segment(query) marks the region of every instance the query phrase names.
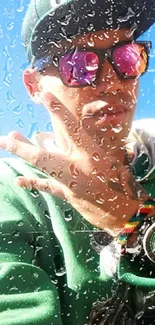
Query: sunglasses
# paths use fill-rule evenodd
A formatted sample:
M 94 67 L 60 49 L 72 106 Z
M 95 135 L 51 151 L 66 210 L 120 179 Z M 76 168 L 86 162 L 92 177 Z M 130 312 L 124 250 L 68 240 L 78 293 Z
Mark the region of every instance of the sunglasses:
M 105 60 L 109 61 L 116 73 L 120 79 L 134 79 L 138 78 L 144 74 L 147 70 L 149 62 L 149 56 L 150 50 L 152 46 L 151 42 L 123 42 L 119 43 L 111 48 L 105 49 L 76 48 L 56 57 L 51 55 L 42 58 L 36 61 L 32 68 L 34 68 L 41 73 L 46 72 L 47 68 L 53 65 L 57 66 L 59 73 L 61 79 L 64 84 L 69 87 L 81 87 L 90 86 L 94 85 L 96 81 L 99 77 L 103 65 Z

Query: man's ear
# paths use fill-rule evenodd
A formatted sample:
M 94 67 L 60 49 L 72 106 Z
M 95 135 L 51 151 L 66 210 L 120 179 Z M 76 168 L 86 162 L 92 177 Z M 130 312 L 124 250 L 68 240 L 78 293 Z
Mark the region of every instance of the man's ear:
M 42 104 L 40 97 L 40 92 L 39 85 L 40 77 L 37 72 L 33 69 L 28 68 L 28 69 L 25 70 L 23 74 L 23 81 L 26 88 L 33 101 L 34 101 L 39 104 Z

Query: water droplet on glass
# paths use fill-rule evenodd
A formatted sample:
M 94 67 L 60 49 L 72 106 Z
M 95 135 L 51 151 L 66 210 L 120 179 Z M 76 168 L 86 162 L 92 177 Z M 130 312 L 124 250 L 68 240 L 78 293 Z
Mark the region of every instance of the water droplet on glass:
M 97 203 L 103 205 L 101 204 L 105 203 L 105 201 L 102 196 L 104 194 L 100 193 L 96 193 L 95 196 L 95 200 Z
M 58 173 L 58 177 L 59 179 L 62 178 L 63 174 L 63 171 L 59 171 Z
M 96 175 L 97 171 L 97 168 L 95 166 L 92 170 L 92 175 Z
M 114 197 L 109 199 L 108 201 L 115 201 L 116 200 L 118 196 L 117 195 Z
M 30 114 L 30 116 L 31 114 L 33 118 L 34 116 L 34 107 L 30 104 L 28 104 L 27 107 L 27 109 Z
M 22 6 L 18 8 L 17 11 L 18 12 L 22 12 L 24 10 L 24 6 Z
M 21 102 L 16 106 L 14 107 L 13 112 L 16 114 L 20 114 L 20 113 L 23 109 L 23 103 Z
M 7 26 L 8 31 L 9 30 L 12 30 L 14 27 L 14 22 L 10 22 Z
M 23 223 L 25 222 L 21 221 L 19 223 L 18 221 L 18 226 L 21 227 L 25 224 Z
M 89 195 L 91 194 L 91 191 L 90 190 L 86 190 L 85 193 Z
M 54 273 L 58 276 L 64 276 L 62 275 L 66 274 L 66 269 L 62 267 L 61 269 L 60 267 L 60 270 L 58 270 Z
M 72 163 L 71 163 L 69 167 L 69 170 L 72 176 L 75 178 L 78 176 L 79 176 L 79 171 L 77 167 Z
M 73 216 L 72 215 L 72 211 L 70 208 L 69 210 L 65 210 L 64 215 L 64 219 L 67 221 L 71 221 Z
M 112 129 L 115 133 L 119 133 L 122 129 L 122 126 L 120 125 L 116 127 L 113 127 Z
M 72 189 L 76 189 L 77 185 L 78 185 L 77 182 L 73 181 L 71 183 L 70 181 L 69 188 Z
M 0 39 L 4 38 L 3 37 L 3 30 L 1 24 L 0 26 Z
M 30 128 L 28 134 L 27 133 L 27 138 L 31 138 L 35 131 L 37 132 L 38 130 L 37 123 L 35 122 L 30 124 Z
M 24 126 L 24 124 L 22 120 L 21 119 L 17 119 L 19 120 L 15 123 L 21 128 L 25 127 Z
M 39 193 L 38 190 L 31 190 L 30 192 L 33 197 L 35 198 L 39 197 Z
M 35 278 L 39 278 L 39 274 L 36 272 L 33 273 L 33 274 Z
M 54 171 L 50 173 L 50 176 L 54 178 L 57 176 L 56 171 L 55 173 Z
M 87 29 L 89 32 L 93 30 L 94 26 L 92 23 L 88 23 L 90 24 L 87 24 Z
M 46 130 L 47 132 L 51 132 L 53 129 L 52 130 L 52 126 L 51 122 L 48 122 L 46 125 Z
M 100 160 L 100 156 L 97 152 L 93 152 L 92 157 L 95 161 L 99 161 Z
M 90 11 L 87 15 L 89 17 L 94 17 L 95 15 L 95 10 Z
M 101 131 L 105 132 L 106 130 L 107 132 L 107 127 L 101 127 Z M 104 139 L 103 140 L 104 142 Z
M 128 7 L 128 11 L 127 11 L 126 15 L 123 16 L 118 18 L 117 20 L 120 22 L 125 22 L 129 20 L 130 18 L 135 16 L 135 12 L 133 11 L 131 7 Z
M 101 182 L 105 183 L 106 181 L 106 179 L 103 173 L 102 172 L 98 172 L 100 173 L 97 173 L 97 177 Z

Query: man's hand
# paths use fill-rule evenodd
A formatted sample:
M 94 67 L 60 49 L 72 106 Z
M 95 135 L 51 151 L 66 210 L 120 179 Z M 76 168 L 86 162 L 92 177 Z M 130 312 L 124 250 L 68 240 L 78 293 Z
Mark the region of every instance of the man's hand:
M 104 142 L 100 146 L 93 136 L 93 131 L 88 133 L 85 122 L 91 131 L 92 118 L 86 119 L 74 116 L 72 106 L 73 104 L 69 99 L 67 109 L 56 97 L 57 87 L 52 82 L 50 77 L 47 76 L 41 79 L 42 95 L 42 100 L 44 104 L 49 110 L 53 120 L 59 128 L 59 132 L 61 132 L 61 137 L 64 142 L 63 151 L 57 151 L 50 148 L 46 149 L 42 147 L 40 148 L 34 145 L 28 140 L 18 133 L 14 132 L 7 136 L 0 139 L 0 147 L 26 160 L 33 165 L 45 172 L 49 178 L 41 179 L 28 179 L 25 177 L 19 177 L 16 183 L 22 187 L 34 188 L 54 194 L 66 200 L 86 218 L 90 222 L 102 228 L 108 227 L 112 228 L 117 226 L 122 227 L 125 222 L 136 212 L 140 204 L 149 197 L 135 180 L 128 165 L 124 167 L 123 163 L 116 158 L 115 150 L 117 149 L 122 152 L 122 143 L 120 148 L 113 144 L 111 138 L 107 137 L 103 138 Z M 118 143 L 120 147 L 120 139 Z
M 13 132 L 7 136 L 0 138 L 0 147 L 26 160 L 33 165 L 40 169 L 48 175 L 48 178 L 42 179 L 29 179 L 25 177 L 17 177 L 16 185 L 30 189 L 34 188 L 43 191 L 49 192 L 66 200 L 86 218 L 91 223 L 100 228 L 113 227 L 122 227 L 125 221 L 133 215 L 129 215 L 132 206 L 135 213 L 140 203 L 146 200 L 148 196 L 134 179 L 130 171 L 129 166 L 124 166 L 108 153 L 106 153 L 94 143 L 93 146 L 93 154 L 89 154 L 80 148 L 72 148 L 67 153 L 54 151 L 48 151 L 44 148 L 39 148 L 17 132 Z

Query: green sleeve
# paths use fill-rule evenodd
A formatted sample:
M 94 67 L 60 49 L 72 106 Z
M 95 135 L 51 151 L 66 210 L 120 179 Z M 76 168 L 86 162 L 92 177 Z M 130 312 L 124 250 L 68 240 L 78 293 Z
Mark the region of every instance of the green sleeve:
M 46 272 L 38 266 L 35 265 L 34 243 L 35 231 L 35 219 L 24 206 L 21 199 L 13 189 L 13 185 L 9 185 L 2 183 L 0 177 L 0 325 L 62 325 L 59 299 L 56 287 Z M 10 184 L 13 182 L 10 179 Z

